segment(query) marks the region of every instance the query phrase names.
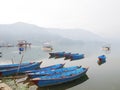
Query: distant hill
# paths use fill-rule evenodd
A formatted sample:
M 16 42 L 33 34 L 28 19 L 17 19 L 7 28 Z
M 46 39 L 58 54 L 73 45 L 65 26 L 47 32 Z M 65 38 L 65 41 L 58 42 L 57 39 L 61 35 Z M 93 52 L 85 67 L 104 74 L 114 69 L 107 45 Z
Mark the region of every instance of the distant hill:
M 63 39 L 61 36 L 53 34 L 48 32 L 43 28 L 30 24 L 19 22 L 18 23 L 10 24 L 0 25 L 0 41 L 4 41 L 9 42 L 21 40 L 26 40 L 33 43 L 39 43 L 49 41 L 59 41 Z
M 79 41 L 80 43 L 90 41 L 102 41 L 102 38 L 101 37 L 94 34 L 90 32 L 83 30 L 79 30 L 59 29 L 46 28 L 42 28 L 32 24 L 29 24 L 21 22 L 16 22 L 18 23 L 10 24 L 1 24 L 0 27 L 0 42 L 4 41 L 7 42 L 11 42 L 15 41 L 14 42 L 18 40 L 26 40 L 33 43 L 42 43 L 47 41 L 67 43 L 74 43 Z
M 53 32 L 52 33 L 61 35 L 63 37 L 68 38 L 74 40 L 80 40 L 84 42 L 90 42 L 88 41 L 93 42 L 99 41 L 97 42 L 102 41 L 104 41 L 104 39 L 100 36 L 96 34 L 86 30 L 80 29 L 56 29 L 54 28 L 50 30 L 46 30 L 49 32 Z

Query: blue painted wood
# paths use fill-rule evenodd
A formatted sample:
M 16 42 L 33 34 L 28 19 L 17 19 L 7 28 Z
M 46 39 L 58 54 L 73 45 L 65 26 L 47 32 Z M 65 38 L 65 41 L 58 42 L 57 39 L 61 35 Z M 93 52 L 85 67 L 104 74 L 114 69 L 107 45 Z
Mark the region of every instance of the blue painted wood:
M 15 64 L 8 64 L 0 65 L 0 70 L 11 68 L 20 67 L 18 66 L 23 66 L 31 64 L 30 62 L 25 62 L 27 63 Z
M 32 72 L 30 73 L 39 72 L 46 71 L 58 69 L 63 67 L 65 64 L 57 64 L 53 65 L 45 67 L 35 70 L 30 70 L 25 73 L 29 73 Z
M 100 55 L 102 56 L 98 56 L 98 60 L 102 62 L 106 62 L 106 56 L 104 55 Z
M 48 58 L 53 58 L 53 57 L 57 58 L 64 57 L 64 53 L 66 52 L 57 52 L 53 53 L 49 53 L 50 57 Z
M 23 66 L 18 67 L 20 68 L 16 67 L 18 68 L 14 67 L 16 68 L 11 68 L 0 70 L 0 76 L 6 76 L 13 75 L 17 73 L 24 73 L 26 71 L 35 69 L 39 67 L 41 66 L 39 65 L 43 62 L 33 62 L 33 63 Z
M 72 56 L 80 54 L 78 53 L 68 53 L 70 54 L 67 54 L 63 57 L 65 57 L 64 60 L 71 59 Z
M 106 56 L 104 55 L 100 55 L 102 56 L 98 56 L 97 64 L 98 63 L 100 65 L 106 62 Z
M 72 66 L 70 67 L 62 68 L 54 70 L 45 71 L 41 71 L 32 73 L 28 73 L 28 76 L 31 78 L 35 78 L 36 77 L 48 75 L 59 74 L 63 72 L 65 72 L 72 71 L 81 67 L 82 66 Z
M 59 52 L 55 53 L 55 58 L 59 58 L 64 57 L 65 52 Z
M 60 74 L 55 74 L 51 76 L 44 76 L 37 78 L 32 79 L 33 82 L 40 87 L 51 86 L 51 85 L 55 85 L 68 82 L 71 81 L 72 81 L 79 78 L 84 75 L 85 75 L 86 71 L 87 73 L 88 68 L 80 68 L 73 71 L 65 72 L 64 72 Z
M 84 54 L 73 54 L 75 55 L 71 55 L 70 59 L 71 61 L 74 60 L 78 60 L 84 58 Z

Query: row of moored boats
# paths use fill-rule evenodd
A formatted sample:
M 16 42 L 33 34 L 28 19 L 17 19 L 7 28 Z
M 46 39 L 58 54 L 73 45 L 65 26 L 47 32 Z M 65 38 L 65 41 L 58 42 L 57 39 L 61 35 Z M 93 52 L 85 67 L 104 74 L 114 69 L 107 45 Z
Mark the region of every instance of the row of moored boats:
M 65 52 L 53 52 L 48 54 L 51 56 L 48 58 L 64 58 L 64 60 L 70 59 L 71 61 L 74 60 L 78 60 L 84 58 L 84 54 L 75 53 Z
M 55 85 L 68 82 L 71 81 L 72 81 L 81 77 L 86 74 L 86 73 L 88 69 L 89 68 L 81 67 L 83 66 L 78 66 L 64 67 L 65 64 L 57 64 L 45 67 L 40 68 L 42 67 L 39 66 L 43 63 L 41 62 L 31 62 L 33 63 L 28 63 L 14 64 L 0 65 L 0 77 L 10 76 L 15 75 L 23 74 L 27 75 L 30 80 L 30 82 L 34 82 L 37 86 L 42 87 L 48 86 Z
M 71 81 L 72 81 L 81 77 L 85 75 L 88 69 L 89 68 L 87 68 L 80 66 L 76 66 L 64 67 L 65 64 L 57 64 L 45 67 L 43 67 L 41 68 L 42 61 L 40 62 L 29 62 L 18 64 L 12 64 L 0 65 L 0 77 L 13 76 L 14 74 L 14 76 L 23 74 L 27 76 L 30 82 L 34 82 L 37 86 L 42 87 L 48 86 L 55 85 L 68 82 Z M 84 54 L 74 53 L 58 52 L 54 52 L 56 53 L 49 53 L 51 59 L 52 58 L 59 58 L 64 57 L 65 61 L 67 59 L 74 60 L 78 60 L 84 58 Z M 104 55 L 102 55 L 98 57 L 98 62 L 99 64 L 107 62 L 106 61 L 106 56 Z

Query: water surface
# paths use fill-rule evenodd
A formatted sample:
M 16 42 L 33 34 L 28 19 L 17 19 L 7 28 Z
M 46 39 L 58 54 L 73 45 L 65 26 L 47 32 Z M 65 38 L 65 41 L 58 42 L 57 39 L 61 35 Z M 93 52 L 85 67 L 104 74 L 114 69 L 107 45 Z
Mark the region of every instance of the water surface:
M 77 65 L 81 65 L 84 67 L 89 67 L 89 69 L 85 76 L 81 78 L 71 82 L 55 86 L 54 86 L 43 88 L 38 87 L 34 85 L 35 86 L 29 86 L 31 87 L 27 90 L 119 90 L 120 88 L 120 82 L 119 84 L 120 78 L 119 79 L 120 74 L 119 69 L 120 63 L 119 59 L 120 57 L 119 53 L 120 53 L 119 49 L 119 45 L 115 44 L 112 44 L 111 47 L 111 52 L 107 53 L 104 51 L 102 51 L 102 44 L 95 43 L 85 44 L 79 44 L 79 43 L 75 45 L 54 45 L 54 49 L 53 52 L 63 51 L 67 52 L 78 53 L 83 53 L 85 54 L 85 58 L 80 60 L 72 61 L 68 60 L 64 60 L 64 58 L 54 59 L 55 58 L 48 59 L 49 57 L 48 51 L 42 51 L 41 46 L 32 46 L 31 48 L 27 48 L 27 50 L 23 53 L 21 54 L 20 55 L 17 47 L 5 48 L 0 48 L 0 51 L 2 51 L 2 56 L 0 59 L 0 64 L 12 63 L 12 59 L 14 62 L 15 63 L 19 63 L 21 59 L 21 56 L 24 55 L 23 62 L 36 61 L 43 61 L 43 64 L 42 62 L 41 67 L 47 66 L 59 63 L 66 63 L 65 66 L 66 67 Z M 102 54 L 106 55 L 107 59 L 106 63 L 99 65 L 97 63 L 97 57 L 100 55 L 104 55 Z

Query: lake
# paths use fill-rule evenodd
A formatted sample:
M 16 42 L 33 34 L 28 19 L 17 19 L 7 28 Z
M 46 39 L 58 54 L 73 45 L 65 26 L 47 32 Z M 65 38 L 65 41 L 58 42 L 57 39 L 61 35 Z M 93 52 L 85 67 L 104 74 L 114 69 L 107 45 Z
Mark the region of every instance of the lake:
M 12 59 L 14 63 L 19 63 L 21 59 L 22 55 L 24 55 L 23 62 L 36 61 L 43 61 L 43 64 L 42 62 L 41 67 L 43 67 L 59 63 L 65 63 L 65 67 L 67 67 L 77 65 L 81 65 L 84 67 L 89 67 L 89 68 L 85 76 L 76 80 L 63 84 L 49 87 L 41 88 L 40 88 L 35 85 L 31 86 L 27 89 L 25 90 L 119 90 L 120 88 L 120 77 L 119 79 L 120 74 L 119 69 L 120 63 L 119 59 L 120 57 L 119 52 L 120 54 L 119 48 L 119 44 L 111 44 L 111 50 L 110 52 L 106 52 L 102 50 L 102 44 L 98 43 L 83 43 L 85 44 L 78 43 L 77 45 L 73 44 L 69 45 L 67 44 L 57 45 L 59 44 L 53 45 L 54 50 L 53 51 L 53 52 L 57 52 L 62 51 L 74 53 L 81 53 L 85 54 L 85 58 L 83 59 L 72 61 L 68 60 L 64 60 L 64 58 L 55 59 L 53 58 L 49 59 L 49 51 L 44 51 L 41 49 L 42 45 L 36 45 L 31 46 L 31 48 L 28 47 L 25 52 L 24 52 L 21 54 L 19 54 L 18 47 L 2 48 L 0 48 L 0 50 L 2 53 L 2 57 L 0 57 L 0 64 L 12 63 Z M 97 63 L 98 56 L 103 54 L 106 55 L 107 59 L 105 64 L 99 65 Z

